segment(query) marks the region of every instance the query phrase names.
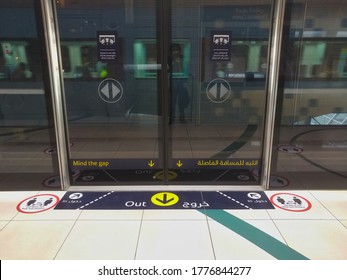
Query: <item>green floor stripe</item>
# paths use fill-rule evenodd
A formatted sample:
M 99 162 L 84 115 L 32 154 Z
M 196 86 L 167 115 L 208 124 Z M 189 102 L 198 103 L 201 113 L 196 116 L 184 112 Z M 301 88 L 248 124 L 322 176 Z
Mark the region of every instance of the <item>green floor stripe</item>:
M 223 210 L 205 210 L 197 210 L 204 214 L 235 232 L 270 254 L 277 259 L 282 260 L 309 260 L 306 257 L 269 235 L 255 227 L 238 218 Z
M 234 153 L 240 149 L 251 140 L 252 136 L 253 136 L 257 129 L 257 125 L 248 125 L 246 129 L 240 137 L 234 142 L 224 149 L 213 156 L 210 158 L 227 158 Z

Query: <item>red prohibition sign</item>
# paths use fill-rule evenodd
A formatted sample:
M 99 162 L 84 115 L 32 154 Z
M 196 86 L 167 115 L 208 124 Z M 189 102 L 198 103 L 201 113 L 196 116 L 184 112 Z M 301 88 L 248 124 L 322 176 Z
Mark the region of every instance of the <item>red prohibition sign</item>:
M 19 212 L 27 214 L 33 214 L 43 212 L 53 208 L 59 203 L 60 199 L 57 195 L 51 194 L 37 194 L 39 195 L 32 196 L 27 198 L 23 200 L 18 204 L 16 208 Z M 40 199 L 42 199 L 45 201 L 40 201 Z M 46 199 L 43 198 L 46 197 Z
M 294 212 L 303 212 L 307 211 L 312 208 L 312 204 L 307 199 L 299 195 L 294 194 L 290 193 L 277 193 L 273 195 L 272 195 L 270 199 L 271 203 L 278 208 L 282 209 L 283 210 Z

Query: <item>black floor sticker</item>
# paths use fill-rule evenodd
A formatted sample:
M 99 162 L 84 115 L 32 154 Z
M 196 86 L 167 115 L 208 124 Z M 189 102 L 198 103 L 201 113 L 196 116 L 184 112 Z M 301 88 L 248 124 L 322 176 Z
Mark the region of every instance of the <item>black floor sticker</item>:
M 208 181 L 212 183 L 221 182 L 237 182 L 237 184 L 243 184 L 247 185 L 254 184 L 258 184 L 253 175 L 252 170 L 242 169 L 173 169 L 169 171 L 168 177 L 169 176 L 168 180 L 174 182 L 192 182 L 196 183 Z M 161 169 L 123 170 L 82 170 L 75 178 L 74 184 L 79 185 L 84 185 L 87 183 L 93 185 L 108 185 L 112 182 L 136 182 L 140 181 L 145 182 L 155 182 L 160 183 L 163 179 L 163 173 Z
M 254 209 L 274 209 L 274 207 L 264 192 L 223 192 L 219 191 L 205 192 L 182 191 L 174 192 L 167 191 L 155 192 L 117 192 L 111 191 L 109 192 L 67 192 L 62 198 L 55 208 L 60 210 L 67 209 L 90 210 L 117 210 L 156 209 L 241 209 L 245 210 Z

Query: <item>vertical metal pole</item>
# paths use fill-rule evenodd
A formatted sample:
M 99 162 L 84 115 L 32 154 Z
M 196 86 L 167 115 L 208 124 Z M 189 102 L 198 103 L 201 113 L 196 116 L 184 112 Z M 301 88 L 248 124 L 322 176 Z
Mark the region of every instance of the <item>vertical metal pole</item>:
M 278 85 L 280 62 L 282 35 L 285 7 L 285 0 L 274 0 L 274 6 L 272 31 L 270 53 L 268 77 L 268 86 L 267 84 L 268 94 L 266 108 L 267 115 L 266 116 L 264 133 L 263 162 L 261 185 L 263 189 L 268 189 L 270 181 L 271 162 L 273 139 L 274 131 L 276 106 Z
M 168 173 L 169 169 L 169 162 L 171 158 L 170 140 L 170 131 L 169 127 L 171 119 L 170 114 L 171 103 L 172 101 L 170 87 L 171 81 L 170 70 L 170 61 L 171 29 L 171 2 L 169 1 L 157 0 L 157 38 L 159 53 L 158 61 L 161 65 L 161 69 L 158 74 L 158 85 L 159 103 L 161 114 L 161 120 L 162 120 L 160 129 L 162 130 L 161 136 L 163 145 L 161 150 L 162 152 L 161 158 L 163 159 L 163 181 L 165 185 L 169 183 Z
M 53 111 L 55 128 L 57 148 L 60 176 L 62 189 L 65 190 L 70 186 L 69 174 L 68 151 L 68 140 L 66 128 L 65 108 L 63 83 L 62 70 L 60 56 L 60 52 L 59 35 L 57 25 L 55 21 L 56 17 L 55 15 L 54 2 L 56 1 L 41 0 L 43 23 L 45 34 L 45 42 L 47 49 L 47 59 L 49 71 L 50 82 L 52 93 Z

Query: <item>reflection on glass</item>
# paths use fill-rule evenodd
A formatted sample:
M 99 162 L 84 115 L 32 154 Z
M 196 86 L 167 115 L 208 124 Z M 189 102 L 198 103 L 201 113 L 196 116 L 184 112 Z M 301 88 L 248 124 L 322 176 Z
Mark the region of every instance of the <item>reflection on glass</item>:
M 135 39 L 134 46 L 134 58 L 135 78 L 153 78 L 157 77 L 157 72 L 160 67 L 158 66 L 157 57 L 158 56 L 156 43 L 154 40 L 146 39 Z M 190 44 L 189 40 L 175 39 L 172 44 L 171 48 L 173 58 L 171 62 L 172 64 L 172 73 L 173 77 L 187 78 L 189 73 L 190 53 Z M 174 53 L 179 51 L 180 60 L 180 66 L 178 69 L 175 65 Z M 177 54 L 176 59 L 177 61 Z
M 43 48 L 40 44 L 45 42 L 38 36 L 44 32 L 37 29 L 37 24 L 41 19 L 41 15 L 33 1 L 2 1 L 0 12 L 0 122 L 0 149 L 1 153 L 0 162 L 0 190 L 36 190 L 46 187 L 60 188 L 58 169 L 56 165 L 56 148 L 53 131 L 51 105 L 48 97 L 50 93 L 43 90 L 49 88 L 48 83 L 45 88 L 43 82 L 47 70 L 43 71 L 42 57 L 44 57 Z
M 38 42 L 35 38 L 30 38 L 25 40 L 21 39 L 11 40 L 0 40 L 0 81 L 11 80 L 18 80 L 22 81 L 29 80 L 42 80 L 42 76 L 40 76 L 40 55 L 38 52 Z
M 113 185 L 137 183 L 144 184 L 151 182 L 161 184 L 163 176 L 159 172 L 163 162 L 160 153 L 162 143 L 159 130 L 160 124 L 156 74 L 158 70 L 156 58 L 157 43 L 156 34 L 155 0 L 146 1 L 85 1 L 73 4 L 59 5 L 57 10 L 64 77 L 64 86 L 68 123 L 68 129 L 71 145 L 69 151 L 72 185 Z M 115 56 L 109 57 L 101 55 L 105 50 L 100 46 L 98 37 L 113 33 Z
M 296 1 L 287 7 L 286 16 L 288 20 L 285 28 L 282 57 L 282 68 L 283 86 L 279 90 L 278 118 L 275 132 L 274 153 L 272 164 L 272 181 L 274 187 L 278 186 L 275 178 L 284 178 L 288 187 L 301 188 L 313 187 L 318 188 L 345 188 L 347 184 L 347 171 L 345 161 L 347 157 L 347 148 L 346 141 L 347 137 L 346 122 L 347 109 L 346 88 L 346 69 L 347 35 L 345 31 L 344 20 L 335 15 L 347 12 L 343 1 L 336 1 L 333 6 L 329 4 L 322 6 L 323 1 Z
M 173 102 L 171 109 L 176 105 L 174 93 L 188 91 L 189 104 L 182 119 L 178 106 L 171 111 L 176 118 L 172 120 L 170 128 L 170 166 L 172 173 L 171 184 L 199 184 L 256 185 L 260 183 L 258 171 L 261 167 L 262 139 L 266 94 L 265 85 L 267 67 L 271 14 L 271 1 L 266 1 L 260 5 L 257 1 L 246 1 L 236 3 L 224 0 L 219 2 L 197 0 L 187 4 L 177 0 L 172 2 L 172 44 L 179 38 L 189 38 L 191 48 L 187 80 L 183 81 L 184 87 L 176 86 L 180 79 L 171 79 L 172 86 L 171 93 Z

